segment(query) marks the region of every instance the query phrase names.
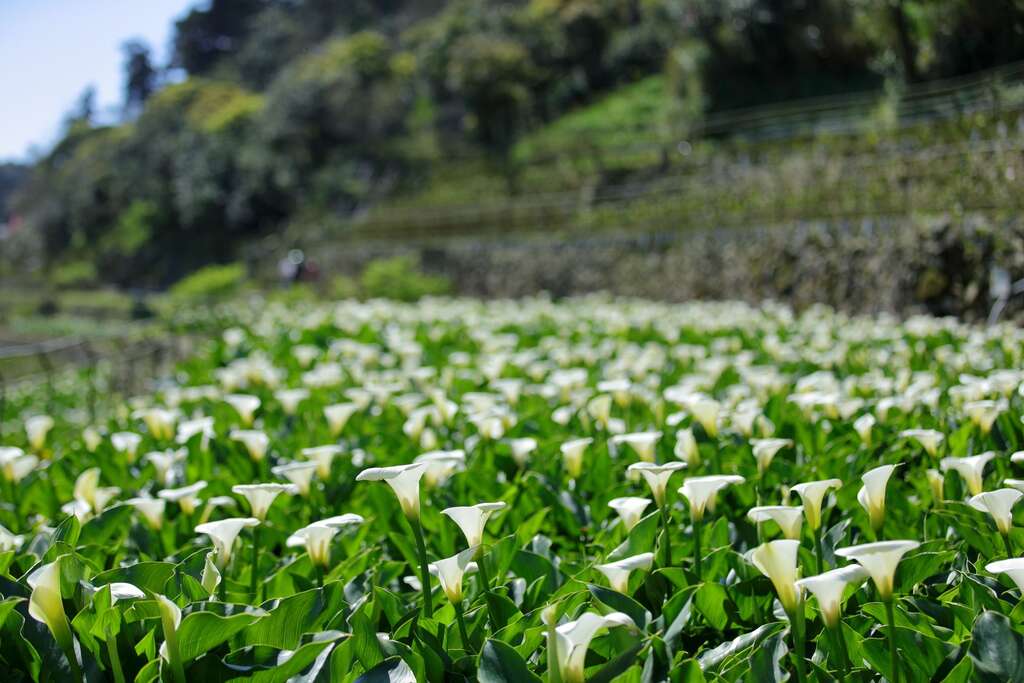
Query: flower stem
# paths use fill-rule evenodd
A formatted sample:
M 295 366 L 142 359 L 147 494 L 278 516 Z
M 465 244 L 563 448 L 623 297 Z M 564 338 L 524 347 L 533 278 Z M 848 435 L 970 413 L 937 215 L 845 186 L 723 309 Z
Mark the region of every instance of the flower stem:
M 421 581 L 421 587 L 423 599 L 423 605 L 422 607 L 424 616 L 431 618 L 433 614 L 433 608 L 431 600 L 431 593 L 426 549 L 420 521 L 418 517 L 414 519 L 408 519 L 411 528 L 416 542 L 418 557 L 420 565 Z
M 837 663 L 837 670 L 843 673 L 847 672 L 850 667 L 849 658 L 844 637 L 842 631 L 842 625 L 840 621 L 835 627 L 826 627 L 833 640 L 833 645 L 836 653 Z
M 805 665 L 805 618 L 803 605 L 799 603 L 790 615 L 791 625 L 791 633 L 793 638 L 794 648 L 793 657 L 796 670 L 797 678 L 798 683 L 802 683 L 806 680 Z
M 115 683 L 125 683 L 125 679 L 118 651 L 116 635 L 112 634 L 108 634 L 106 645 L 108 654 Z
M 816 562 L 816 570 L 819 575 L 824 572 L 824 562 L 822 544 L 822 538 L 821 527 L 817 526 L 813 531 Z
M 898 666 L 898 659 L 895 628 L 894 601 L 891 596 L 885 603 L 888 623 L 888 636 L 890 648 L 890 653 L 891 683 L 899 683 L 900 678 L 900 674 Z
M 253 538 L 252 549 L 250 591 L 253 600 L 253 604 L 258 604 L 259 602 L 258 564 L 259 554 L 259 526 L 253 526 Z
M 1001 534 L 1004 546 L 1006 553 L 1008 559 L 1013 559 L 1014 555 L 1011 542 L 1008 534 Z
M 455 613 L 461 640 L 462 640 L 464 650 L 471 653 L 472 649 L 467 630 L 465 625 L 464 612 L 461 601 L 452 603 Z
M 670 522 L 670 511 L 667 503 L 662 506 L 661 515 L 663 534 L 663 542 L 664 550 L 663 567 L 672 567 L 672 556 L 670 536 L 669 532 Z
M 694 568 L 698 581 L 702 581 L 701 552 L 701 543 L 702 519 L 696 516 L 693 521 L 694 551 Z

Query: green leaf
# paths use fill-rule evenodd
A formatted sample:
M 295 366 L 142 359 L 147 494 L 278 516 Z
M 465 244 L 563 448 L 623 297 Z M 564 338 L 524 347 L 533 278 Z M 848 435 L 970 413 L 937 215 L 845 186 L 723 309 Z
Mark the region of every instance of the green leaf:
M 136 564 L 106 571 L 94 575 L 91 581 L 96 587 L 116 582 L 124 582 L 131 583 L 144 590 L 153 593 L 163 593 L 166 582 L 173 575 L 175 565 L 167 562 L 140 562 Z
M 357 678 L 355 683 L 417 683 L 416 678 L 412 670 L 401 658 L 395 657 L 382 662 Z
M 786 680 L 787 676 L 780 663 L 787 655 L 789 650 L 785 643 L 784 634 L 780 632 L 773 635 L 762 642 L 760 646 L 755 649 L 750 659 L 750 672 L 751 680 L 767 683 L 781 683 Z
M 726 590 L 722 585 L 712 582 L 705 582 L 699 587 L 694 595 L 694 603 L 698 611 L 706 618 L 713 628 L 719 631 L 724 630 L 730 620 L 725 608 L 728 597 Z
M 540 682 L 540 678 L 531 672 L 523 659 L 514 648 L 501 641 L 489 639 L 485 644 L 482 650 L 477 674 L 480 683 L 516 683 L 534 681 Z
M 641 519 L 630 531 L 626 540 L 612 551 L 608 556 L 607 561 L 611 562 L 643 553 L 654 551 L 654 546 L 660 526 L 660 512 L 654 511 Z
M 212 611 L 195 611 L 188 614 L 183 618 L 178 629 L 178 634 L 181 656 L 187 662 L 215 648 L 257 620 L 265 616 L 265 612 L 246 607 L 244 611 L 223 616 Z M 238 607 L 233 605 L 225 605 L 228 609 Z M 219 607 L 223 603 L 216 603 Z
M 305 591 L 285 598 L 264 603 L 261 608 L 267 612 L 267 616 L 248 627 L 242 635 L 242 642 L 247 645 L 263 645 L 281 649 L 293 649 L 299 645 L 302 634 L 318 630 L 344 608 L 343 587 L 339 582 L 331 582 L 320 588 Z
M 630 597 L 613 590 L 594 584 L 588 584 L 588 588 L 591 594 L 602 603 L 613 610 L 627 614 L 640 629 L 646 629 L 650 619 L 650 613 L 641 605 Z
M 1009 621 L 1005 616 L 986 610 L 977 619 L 974 626 L 969 654 L 977 672 L 991 677 L 995 680 L 1012 681 L 1024 681 L 1024 637 L 1012 629 Z

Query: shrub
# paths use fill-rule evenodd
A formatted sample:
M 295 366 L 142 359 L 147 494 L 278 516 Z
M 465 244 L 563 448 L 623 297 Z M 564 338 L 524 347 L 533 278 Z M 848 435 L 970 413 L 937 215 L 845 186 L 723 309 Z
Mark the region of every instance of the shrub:
M 51 281 L 54 286 L 61 289 L 80 287 L 94 284 L 97 279 L 97 271 L 95 266 L 91 261 L 83 260 L 74 260 L 55 267 L 51 275 Z
M 171 298 L 178 300 L 223 299 L 239 292 L 246 279 L 245 265 L 238 263 L 229 264 L 208 266 L 200 269 L 176 283 L 170 290 Z
M 405 301 L 415 301 L 424 296 L 446 294 L 452 287 L 448 279 L 442 276 L 424 274 L 419 268 L 411 256 L 398 256 L 391 258 L 374 260 L 366 266 L 360 278 L 360 284 L 364 295 L 370 298 L 387 298 Z

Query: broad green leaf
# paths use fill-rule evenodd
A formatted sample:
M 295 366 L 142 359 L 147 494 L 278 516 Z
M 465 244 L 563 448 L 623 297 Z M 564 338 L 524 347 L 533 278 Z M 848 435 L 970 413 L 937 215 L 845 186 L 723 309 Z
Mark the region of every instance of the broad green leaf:
M 478 678 L 481 683 L 527 683 L 534 681 L 539 683 L 540 678 L 530 671 L 526 663 L 514 648 L 500 641 L 490 639 L 485 644 L 481 652 L 478 673 Z

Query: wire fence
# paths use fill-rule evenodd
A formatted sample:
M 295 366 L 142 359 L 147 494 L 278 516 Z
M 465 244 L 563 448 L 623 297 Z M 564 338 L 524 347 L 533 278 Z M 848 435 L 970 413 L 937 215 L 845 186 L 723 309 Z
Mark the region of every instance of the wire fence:
M 158 338 L 131 338 L 93 339 L 81 337 L 66 337 L 35 342 L 0 346 L 0 436 L 9 428 L 5 423 L 16 418 L 23 409 L 51 413 L 63 400 L 83 412 L 93 422 L 114 397 L 130 396 L 148 388 L 152 382 L 171 373 L 174 367 L 191 353 L 195 341 L 189 337 L 169 336 Z

